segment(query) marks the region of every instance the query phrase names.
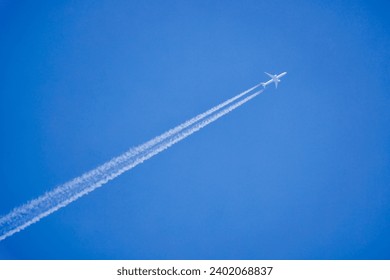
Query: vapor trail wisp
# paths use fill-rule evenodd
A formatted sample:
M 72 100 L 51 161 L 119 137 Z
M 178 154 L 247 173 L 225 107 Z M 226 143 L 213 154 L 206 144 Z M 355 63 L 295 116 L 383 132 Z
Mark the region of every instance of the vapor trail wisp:
M 0 218 L 0 241 L 24 229 L 34 223 L 92 191 L 118 176 L 180 141 L 209 124 L 242 105 L 261 93 L 263 90 L 256 92 L 224 109 L 223 108 L 257 88 L 259 85 L 253 87 L 199 115 L 137 147 L 136 147 L 89 172 L 78 177 L 13 210 L 8 214 Z

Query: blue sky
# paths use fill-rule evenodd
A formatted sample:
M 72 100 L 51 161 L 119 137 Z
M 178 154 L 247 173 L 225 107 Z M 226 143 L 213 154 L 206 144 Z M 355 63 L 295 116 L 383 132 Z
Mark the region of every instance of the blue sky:
M 270 88 L 246 105 L 85 197 L 0 243 L 0 259 L 390 259 L 390 94 L 390 24 L 387 1 L 38 1 L 2 1 L 0 5 L 0 108 L 1 158 L 0 215 L 126 151 L 262 81 L 268 80 L 263 72 L 288 72 L 277 90 Z

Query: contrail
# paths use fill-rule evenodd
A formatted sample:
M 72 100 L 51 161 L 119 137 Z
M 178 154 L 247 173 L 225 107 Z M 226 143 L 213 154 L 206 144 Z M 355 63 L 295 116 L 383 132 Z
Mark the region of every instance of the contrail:
M 259 86 L 259 84 L 230 99 L 195 117 L 151 140 L 115 158 L 95 169 L 82 175 L 27 203 L 15 209 L 8 214 L 0 218 L 0 241 L 24 229 L 34 223 L 92 191 L 118 176 L 173 145 L 240 106 L 260 94 L 263 90 L 254 93 L 222 110 L 220 110 Z
M 222 108 L 228 105 L 252 91 L 262 84 L 257 84 L 249 89 L 204 112 L 194 117 L 158 136 L 148 141 L 141 145 L 131 148 L 126 152 L 119 156 L 114 158 L 98 167 L 58 187 L 35 200 L 30 201 L 27 205 L 31 208 L 40 203 L 41 200 L 47 201 L 46 194 L 51 196 L 59 194 L 64 194 L 67 190 L 72 189 L 77 185 L 84 183 L 90 180 L 96 180 L 100 176 L 112 168 L 125 161 L 128 160 L 170 137 L 180 131 L 192 125 L 196 122 L 208 116 Z M 19 207 L 4 217 L 0 218 L 0 227 L 5 221 L 5 217 L 8 221 L 11 215 L 16 216 L 22 214 L 17 209 L 23 210 Z M 28 210 L 30 209 L 22 208 Z
M 95 176 L 95 172 L 103 172 L 114 166 L 119 163 L 125 161 L 130 158 L 138 154 L 168 138 L 180 131 L 192 125 L 198 121 L 208 116 L 247 94 L 257 88 L 262 84 L 260 83 L 237 95 L 214 107 L 194 117 L 158 136 L 148 141 L 143 144 L 133 148 L 121 155 L 115 158 L 95 169 L 90 172 L 84 174 L 83 178 Z

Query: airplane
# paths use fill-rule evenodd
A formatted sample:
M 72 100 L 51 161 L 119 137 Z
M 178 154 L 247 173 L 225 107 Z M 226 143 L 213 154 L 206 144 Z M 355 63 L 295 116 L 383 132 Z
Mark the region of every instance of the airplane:
M 284 72 L 278 75 L 273 75 L 266 72 L 264 73 L 269 76 L 270 78 L 271 76 L 271 80 L 270 80 L 266 82 L 261 83 L 261 84 L 264 88 L 268 85 L 274 82 L 275 84 L 275 88 L 277 88 L 278 83 L 282 81 L 279 79 L 288 73 L 286 72 Z

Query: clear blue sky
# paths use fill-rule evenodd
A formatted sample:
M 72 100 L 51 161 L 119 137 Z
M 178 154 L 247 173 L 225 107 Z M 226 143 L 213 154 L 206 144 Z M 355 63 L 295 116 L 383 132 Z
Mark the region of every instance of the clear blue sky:
M 0 258 L 5 259 L 390 259 L 390 26 L 388 1 L 16 1 L 0 2 L 0 109 L 1 115 L 0 214 L 6 214 L 13 208 L 153 137 L 267 78 L 262 72 L 288 72 L 277 90 L 270 88 L 251 102 L 87 196 L 0 243 Z

